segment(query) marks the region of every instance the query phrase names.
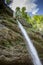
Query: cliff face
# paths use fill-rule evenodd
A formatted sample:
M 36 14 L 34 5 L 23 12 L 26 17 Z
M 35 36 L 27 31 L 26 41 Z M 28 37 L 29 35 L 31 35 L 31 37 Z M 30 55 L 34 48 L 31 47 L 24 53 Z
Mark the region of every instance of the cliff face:
M 12 64 L 20 65 L 24 64 L 23 65 L 25 64 L 26 65 L 32 65 L 31 58 L 27 51 L 26 44 L 21 32 L 15 19 L 9 16 L 10 15 L 0 14 L 0 65 L 4 64 L 7 65 L 14 65 Z M 31 39 L 34 44 L 34 45 L 36 48 L 38 52 L 39 56 L 42 61 L 43 58 L 43 37 L 40 33 L 32 31 L 30 27 L 29 29 L 30 25 L 25 22 L 25 20 L 21 19 L 19 19 L 20 21 L 23 25 L 29 35 Z
M 0 65 L 15 65 L 13 64 L 18 65 L 32 65 L 31 57 L 30 56 L 27 50 L 25 41 L 23 36 L 18 26 L 17 22 L 12 16 L 13 11 L 6 5 L 3 3 L 3 0 L 0 0 L 0 10 L 1 8 L 0 12 Z M 43 60 L 43 35 L 42 35 L 38 32 L 36 32 L 32 30 L 31 31 L 31 27 L 30 29 L 31 25 L 27 23 L 26 22 L 24 19 L 19 19 L 19 20 L 26 30 L 30 37 L 32 41 L 38 52 L 40 59 Z M 1 7 L 1 6 L 2 6 L 3 7 Z M 10 15 L 10 16 L 9 17 L 9 15 Z
M 0 0 L 0 14 L 6 13 L 7 14 L 11 16 L 13 16 L 13 11 L 6 5 L 4 1 L 6 0 Z
M 3 15 L 5 14 L 1 15 L 0 22 L 0 64 L 29 64 L 28 63 L 27 59 L 28 61 L 29 59 L 29 62 L 31 65 L 30 60 L 28 57 L 28 54 L 25 43 L 24 39 L 19 28 L 18 29 L 18 24 L 17 23 L 14 19 L 7 15 Z M 25 58 L 26 58 L 26 59 L 25 60 Z M 27 63 L 25 63 L 25 62 L 26 62 Z

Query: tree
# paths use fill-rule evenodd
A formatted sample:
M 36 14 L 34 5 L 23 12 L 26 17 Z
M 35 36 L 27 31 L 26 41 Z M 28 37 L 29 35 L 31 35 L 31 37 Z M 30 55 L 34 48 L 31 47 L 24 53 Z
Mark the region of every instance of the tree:
M 15 14 L 16 18 L 20 18 L 21 16 L 21 14 L 20 7 L 16 7 L 15 12 Z
M 22 11 L 21 9 L 22 13 L 22 17 L 27 21 L 28 20 L 28 16 L 26 11 L 26 7 L 22 7 Z
M 16 11 L 20 11 L 20 7 L 16 7 Z
M 22 12 L 25 12 L 26 11 L 26 7 L 22 7 Z

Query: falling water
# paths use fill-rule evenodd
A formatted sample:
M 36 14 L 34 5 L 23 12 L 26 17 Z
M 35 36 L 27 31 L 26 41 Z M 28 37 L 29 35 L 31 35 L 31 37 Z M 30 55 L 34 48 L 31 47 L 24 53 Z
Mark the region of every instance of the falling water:
M 34 47 L 32 42 L 27 34 L 27 33 L 24 28 L 18 20 L 17 20 L 19 28 L 20 28 L 23 35 L 26 40 L 27 44 L 26 43 L 29 54 L 30 53 L 32 61 L 34 65 L 42 65 L 39 58 L 36 50 L 35 47 Z M 14 2 L 10 5 L 8 6 L 11 7 L 11 8 L 14 12 L 13 8 L 14 10 Z M 13 1 L 14 1 L 15 0 L 13 0 Z M 14 13 L 13 14 L 14 16 Z
M 37 52 L 32 42 L 27 34 L 26 30 L 24 28 L 18 20 L 17 20 L 19 27 L 20 28 L 23 35 L 26 40 L 27 43 L 26 43 L 29 54 L 30 53 L 32 61 L 34 65 L 42 65 L 37 53 Z

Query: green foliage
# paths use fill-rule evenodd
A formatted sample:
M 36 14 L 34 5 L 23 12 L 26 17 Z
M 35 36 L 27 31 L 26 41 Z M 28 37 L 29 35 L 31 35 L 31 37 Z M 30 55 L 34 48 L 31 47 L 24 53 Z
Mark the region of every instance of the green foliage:
M 26 11 L 26 7 L 22 7 L 22 12 L 25 12 Z
M 11 0 L 6 0 L 7 3 L 11 2 L 9 1 Z
M 22 7 L 22 9 L 19 8 L 21 7 L 17 7 L 16 10 L 16 15 L 18 18 L 22 17 L 23 18 L 30 24 L 31 24 L 33 29 L 37 31 L 43 31 L 43 16 L 39 15 L 35 15 L 31 17 L 27 14 L 26 9 L 26 7 Z
M 16 7 L 15 12 L 16 19 L 17 17 L 18 19 L 21 15 L 20 7 Z
M 22 7 L 22 9 L 19 8 L 21 7 L 16 7 L 15 12 L 16 19 L 17 18 L 21 18 L 21 17 L 25 19 L 27 22 L 28 18 L 26 10 L 26 7 Z
M 18 7 L 17 6 L 16 11 L 20 11 L 20 7 Z
M 32 24 L 32 26 L 35 30 L 42 31 L 43 31 L 43 16 L 41 15 L 34 15 L 31 20 Z
M 26 7 L 22 7 L 21 12 L 23 18 L 27 21 L 29 18 L 26 11 Z

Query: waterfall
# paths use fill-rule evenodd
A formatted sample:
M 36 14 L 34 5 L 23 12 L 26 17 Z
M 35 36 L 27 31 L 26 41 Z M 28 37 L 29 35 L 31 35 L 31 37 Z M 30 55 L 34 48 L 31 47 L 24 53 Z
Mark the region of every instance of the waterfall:
M 26 31 L 20 22 L 17 20 L 19 28 L 20 28 L 23 35 L 27 43 L 26 42 L 27 48 L 27 49 L 31 57 L 32 61 L 34 65 L 42 65 L 37 53 L 37 52 L 33 44 L 28 35 Z M 15 10 L 15 9 L 14 6 L 15 8 L 14 4 L 14 0 L 13 1 L 9 6 L 14 12 Z M 13 12 L 13 17 L 15 15 Z
M 23 35 L 27 43 L 26 42 L 27 48 L 27 49 L 31 57 L 32 61 L 34 65 L 42 65 L 37 53 L 37 52 L 33 44 L 28 35 L 26 31 L 20 22 L 17 20 L 19 28 L 20 28 Z

